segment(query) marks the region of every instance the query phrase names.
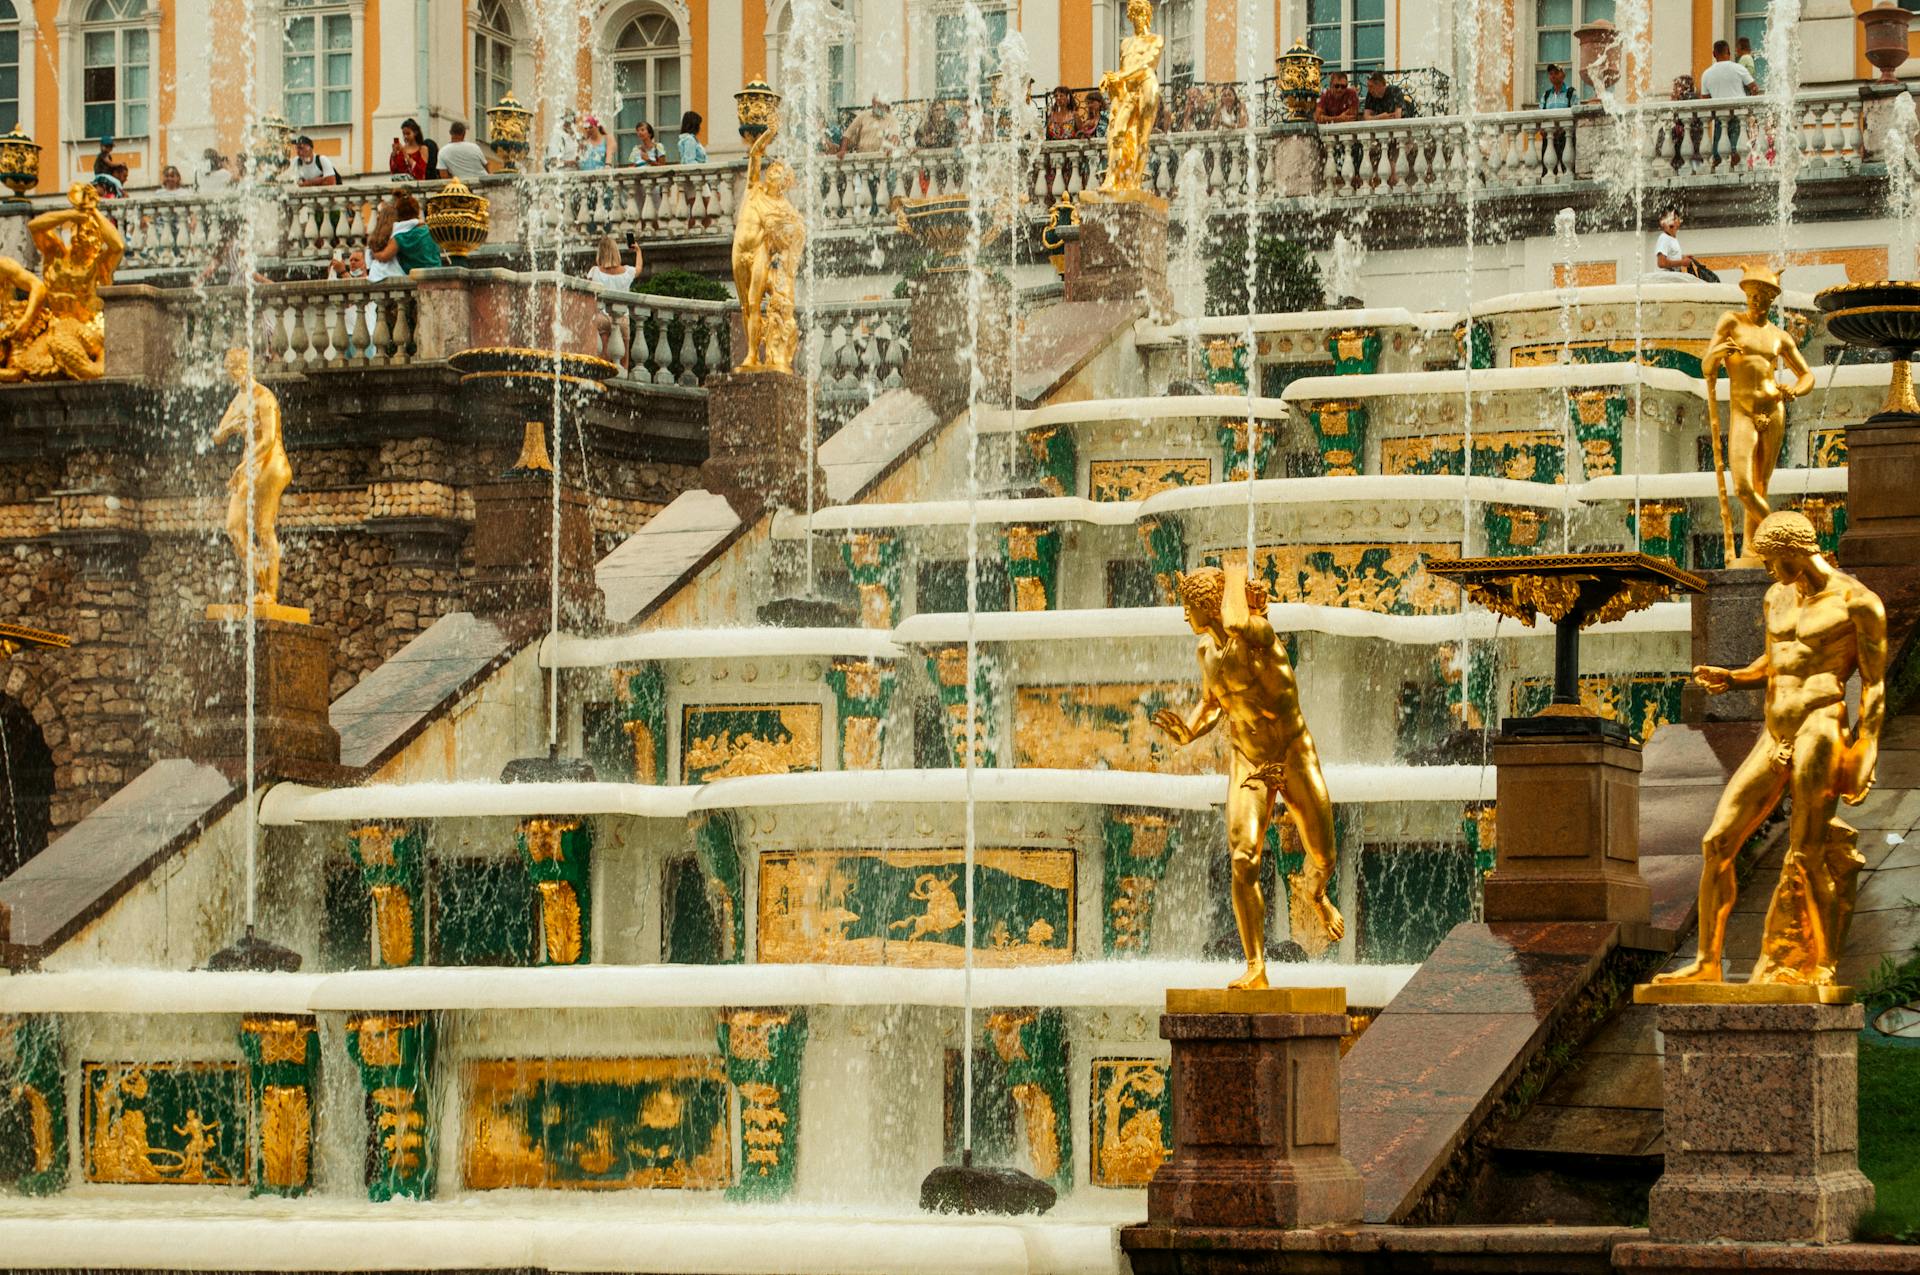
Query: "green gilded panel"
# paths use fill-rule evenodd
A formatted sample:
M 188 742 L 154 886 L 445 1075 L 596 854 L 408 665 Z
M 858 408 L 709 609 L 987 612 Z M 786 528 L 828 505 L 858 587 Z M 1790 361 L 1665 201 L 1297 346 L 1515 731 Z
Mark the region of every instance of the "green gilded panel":
M 1171 1091 L 1168 1082 L 1168 1064 L 1165 1060 L 1130 1058 L 1096 1058 L 1092 1064 L 1091 1103 L 1091 1183 L 1097 1187 L 1136 1188 L 1146 1187 L 1153 1173 L 1171 1153 Z
M 682 782 L 701 783 L 737 776 L 818 771 L 822 764 L 822 706 L 818 704 L 729 704 L 721 705 L 688 705 L 683 708 L 681 742 Z
M 525 966 L 534 963 L 532 890 L 525 871 L 516 859 L 437 859 L 432 866 L 432 914 L 430 963 L 439 966 Z
M 758 959 L 767 962 L 812 962 L 949 968 L 964 963 L 964 853 L 958 849 L 926 851 L 859 850 L 763 853 L 759 881 Z M 982 849 L 975 854 L 977 921 L 972 928 L 976 963 L 993 966 L 1065 962 L 1072 956 L 1074 917 L 1074 852 L 1066 849 Z
M 85 1176 L 91 1182 L 199 1185 L 234 1185 L 248 1182 L 249 1101 L 246 1071 L 239 1062 L 88 1063 L 83 1064 Z
M 1646 740 L 1658 727 L 1679 720 L 1682 691 L 1691 676 L 1685 672 L 1668 673 L 1638 673 L 1625 675 L 1585 674 L 1578 679 L 1582 705 L 1605 719 L 1622 722 L 1637 739 Z M 1542 676 L 1515 680 L 1508 693 L 1512 716 L 1538 715 L 1552 700 L 1553 678 Z
M 977 1163 L 1017 1166 L 1065 1191 L 1073 1185 L 1073 1165 L 1067 1079 L 1068 1050 L 1063 1015 L 1059 1009 L 1004 1009 L 985 1014 L 981 1031 L 986 1043 L 974 1048 L 973 1149 Z M 960 1050 L 946 1050 L 944 1109 L 944 1142 L 947 1161 L 958 1162 L 961 1153 L 964 1092 Z
M 492 1060 L 469 1063 L 463 1159 L 465 1185 L 471 1189 L 526 1187 L 557 1189 L 720 1188 L 730 1185 L 732 1174 L 728 1081 L 718 1057 Z
M 0 1016 L 0 1181 L 28 1195 L 49 1195 L 65 1188 L 69 1174 L 69 1144 L 66 1131 L 65 1049 L 60 1019 L 52 1016 Z

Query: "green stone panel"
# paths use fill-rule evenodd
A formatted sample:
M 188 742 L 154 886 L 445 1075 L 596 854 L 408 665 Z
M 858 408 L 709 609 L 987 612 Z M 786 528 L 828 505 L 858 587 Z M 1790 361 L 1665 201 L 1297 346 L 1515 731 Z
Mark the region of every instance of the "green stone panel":
M 526 872 L 517 860 L 502 858 L 435 859 L 433 869 L 430 963 L 437 966 L 526 966 L 536 963 L 533 937 L 533 896 Z
M 351 1016 L 347 1023 L 348 1054 L 359 1069 L 364 1092 L 367 1139 L 365 1182 L 369 1198 L 375 1202 L 398 1198 L 425 1199 L 432 1195 L 435 1177 L 436 1123 L 430 1091 L 437 1040 L 432 1017 L 421 1013 L 377 1013 Z
M 84 1062 L 82 1066 L 84 1171 L 88 1182 L 118 1184 L 236 1185 L 249 1182 L 248 1148 L 250 1119 L 247 1073 L 239 1062 L 142 1062 Z
M 670 964 L 722 964 L 727 947 L 725 906 L 717 906 L 707 875 L 700 867 L 697 856 L 687 855 L 670 859 L 665 866 L 663 893 L 663 959 Z
M 360 869 L 350 864 L 335 864 L 325 870 L 320 946 L 322 967 L 329 970 L 367 969 L 372 961 L 372 924 L 370 904 Z
M 63 1037 L 60 1019 L 50 1016 L 0 1016 L 0 1182 L 30 1196 L 50 1195 L 66 1188 L 70 1171 Z
M 1093 1186 L 1113 1188 L 1145 1188 L 1155 1169 L 1172 1154 L 1171 1088 L 1168 1082 L 1168 1062 L 1163 1059 L 1137 1058 L 1095 1058 L 1092 1063 L 1090 1091 L 1091 1101 L 1090 1182 Z
M 1072 1124 L 1068 1104 L 1068 1043 L 1063 1012 L 1055 1009 L 998 1009 L 976 1018 L 983 1043 L 974 1047 L 973 1150 L 976 1164 L 1024 1168 L 1064 1192 L 1073 1186 Z M 960 1050 L 948 1049 L 945 1057 L 944 1144 L 947 1163 L 959 1163 L 963 1147 L 964 1083 Z
M 800 1118 L 800 1073 L 809 1027 L 804 1009 L 737 1009 L 723 1013 L 716 1031 L 728 1078 L 741 1096 L 740 1179 L 728 1194 L 735 1198 L 754 1200 L 782 1199 L 794 1186 Z
M 1357 952 L 1362 963 L 1408 963 L 1423 961 L 1454 926 L 1471 918 L 1475 875 L 1473 850 L 1465 846 L 1362 846 L 1358 860 L 1358 893 Z
M 1168 863 L 1174 857 L 1179 825 L 1165 812 L 1109 809 L 1104 826 L 1102 942 L 1106 956 L 1148 956 L 1153 953 L 1154 920 Z
M 729 815 L 717 813 L 699 817 L 692 827 L 697 869 L 702 879 L 708 911 L 720 941 L 712 959 L 698 963 L 742 963 L 745 958 L 745 909 L 744 875 L 734 825 Z M 672 948 L 696 948 L 699 930 L 690 928 L 684 935 L 674 934 L 669 941 Z M 675 885 L 676 896 L 686 896 L 687 885 Z M 671 918 L 676 927 L 682 923 L 678 914 Z

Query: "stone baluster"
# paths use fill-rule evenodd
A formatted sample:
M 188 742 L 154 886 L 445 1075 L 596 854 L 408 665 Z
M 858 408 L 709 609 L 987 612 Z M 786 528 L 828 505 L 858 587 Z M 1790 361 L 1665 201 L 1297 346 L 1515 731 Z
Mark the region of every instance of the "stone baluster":
M 394 298 L 392 293 L 383 291 L 376 294 L 373 299 L 374 311 L 374 323 L 370 348 L 370 362 L 377 366 L 383 366 L 391 363 L 390 352 L 393 341 L 393 328 L 390 318 L 390 306 Z
M 677 359 L 678 375 L 675 379 L 681 386 L 698 387 L 700 381 L 694 370 L 697 355 L 694 333 L 697 318 L 691 314 L 685 314 L 681 322 L 681 341 Z
M 717 316 L 709 321 L 706 326 L 706 342 L 703 356 L 702 377 L 726 370 L 726 354 L 720 343 L 720 333 L 726 329 L 728 321 L 724 316 Z
M 645 383 L 652 383 L 656 364 L 655 342 L 661 338 L 657 329 L 657 311 L 651 306 L 639 306 L 632 309 L 631 379 Z M 657 330 L 651 335 L 648 329 L 651 324 Z
M 392 353 L 392 362 L 397 363 L 411 362 L 414 324 L 414 311 L 415 294 L 409 290 L 396 295 L 396 322 L 393 334 L 394 347 Z
M 348 307 L 351 290 L 329 291 L 321 300 L 324 315 L 326 347 L 324 353 L 325 366 L 336 367 L 343 365 L 347 355 L 347 343 L 343 324 L 344 318 L 343 313 Z
M 625 376 L 629 357 L 628 333 L 630 320 L 629 308 L 622 303 L 602 301 L 602 309 L 608 320 L 606 337 L 601 355 L 620 369 L 618 375 Z

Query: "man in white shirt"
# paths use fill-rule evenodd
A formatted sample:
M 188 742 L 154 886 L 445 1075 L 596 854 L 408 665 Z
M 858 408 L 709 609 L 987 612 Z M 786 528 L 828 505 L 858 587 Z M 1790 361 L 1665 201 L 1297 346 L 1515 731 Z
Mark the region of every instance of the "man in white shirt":
M 312 138 L 302 135 L 295 140 L 296 159 L 295 174 L 298 184 L 303 187 L 339 185 L 339 173 L 327 156 L 316 154 Z
M 463 122 L 455 121 L 449 125 L 449 143 L 440 149 L 438 159 L 440 176 L 455 178 L 469 185 L 488 175 L 488 159 L 480 144 L 467 140 L 467 127 Z
M 1677 236 L 1682 220 L 1677 210 L 1669 208 L 1662 216 L 1659 223 L 1661 230 L 1656 242 L 1656 262 L 1660 269 L 1688 274 L 1705 282 L 1719 282 L 1718 275 L 1684 250 Z
M 1733 59 L 1731 47 L 1726 40 L 1718 40 L 1713 46 L 1714 61 L 1699 76 L 1699 89 L 1702 97 L 1708 99 L 1728 99 L 1759 94 L 1760 90 L 1754 77 L 1742 64 Z

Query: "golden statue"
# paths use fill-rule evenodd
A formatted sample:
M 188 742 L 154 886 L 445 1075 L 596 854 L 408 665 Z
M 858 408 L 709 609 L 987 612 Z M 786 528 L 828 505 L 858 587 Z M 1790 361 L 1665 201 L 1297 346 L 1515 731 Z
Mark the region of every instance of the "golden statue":
M 732 258 L 733 274 L 742 311 L 745 347 L 735 365 L 735 371 L 792 371 L 793 354 L 799 342 L 793 311 L 794 282 L 805 246 L 807 228 L 787 196 L 795 177 L 787 163 L 776 159 L 761 169 L 764 152 L 778 130 L 776 122 L 754 139 L 749 150 L 746 190 L 737 213 Z
M 1103 73 L 1099 87 L 1109 106 L 1107 171 L 1100 190 L 1111 192 L 1140 192 L 1148 153 L 1149 138 L 1160 108 L 1161 91 L 1156 72 L 1165 38 L 1149 30 L 1154 10 L 1150 0 L 1129 0 L 1126 13 L 1134 34 L 1121 40 L 1119 69 Z
M 1873 786 L 1885 706 L 1887 639 L 1884 608 L 1876 594 L 1823 559 L 1812 523 L 1796 511 L 1780 511 L 1763 518 L 1749 543 L 1775 581 L 1764 599 L 1765 649 L 1744 669 L 1696 666 L 1693 678 L 1711 694 L 1737 687 L 1765 687 L 1765 728 L 1724 791 L 1702 845 L 1704 861 L 1699 891 L 1697 959 L 1654 983 L 1720 982 L 1725 931 L 1736 897 L 1735 862 L 1738 852 L 1784 795 L 1792 794 L 1789 846 L 1765 924 L 1760 953 L 1749 982 L 1831 986 L 1853 908 L 1857 876 L 1865 861 L 1856 848 L 1857 831 L 1835 815 L 1839 800 L 1858 805 Z M 1856 672 L 1861 682 L 1859 719 L 1849 731 L 1845 686 Z
M 27 380 L 96 379 L 105 374 L 103 308 L 97 289 L 110 284 L 126 248 L 118 228 L 99 209 L 99 192 L 91 183 L 76 183 L 67 191 L 71 207 L 43 212 L 28 222 L 28 230 L 42 258 L 42 278 L 35 278 L 20 262 L 0 256 L 0 383 Z
M 1769 514 L 1768 488 L 1784 435 L 1786 399 L 1808 394 L 1816 380 L 1792 336 L 1768 320 L 1768 312 L 1782 289 L 1778 275 L 1765 267 L 1744 267 L 1740 285 L 1748 300 L 1747 310 L 1723 313 L 1702 363 L 1709 427 L 1729 565 L 1758 566 L 1751 546 L 1735 557 L 1732 525 L 1722 468 L 1716 389 L 1723 366 L 1729 380 L 1729 415 L 1725 458 L 1744 514 L 1742 546 L 1749 546 L 1761 521 Z M 1797 379 L 1785 386 L 1775 376 L 1783 364 Z
M 1336 853 L 1332 807 L 1317 752 L 1300 709 L 1292 664 L 1266 617 L 1265 588 L 1246 580 L 1243 569 L 1207 568 L 1177 577 L 1186 617 L 1197 636 L 1204 696 L 1186 720 L 1171 708 L 1155 712 L 1152 722 L 1182 746 L 1211 731 L 1225 716 L 1232 745 L 1226 813 L 1228 843 L 1232 860 L 1232 900 L 1236 924 L 1247 961 L 1247 971 L 1230 988 L 1266 988 L 1264 946 L 1266 910 L 1259 883 L 1260 865 L 1276 799 L 1283 801 L 1305 851 L 1304 871 L 1289 878 L 1294 940 L 1315 955 L 1344 934 L 1344 919 L 1327 895 Z
M 282 497 L 292 478 L 284 442 L 280 407 L 276 395 L 253 378 L 250 353 L 244 348 L 229 349 L 224 365 L 237 390 L 211 437 L 216 446 L 235 436 L 248 440 L 245 451 L 229 480 L 230 498 L 225 529 L 244 570 L 248 567 L 250 537 L 253 545 L 250 606 L 259 614 L 306 623 L 309 618 L 304 610 L 277 606 L 282 556 L 277 534 L 277 518 Z M 208 608 L 209 618 L 235 618 L 241 609 L 216 606 Z

